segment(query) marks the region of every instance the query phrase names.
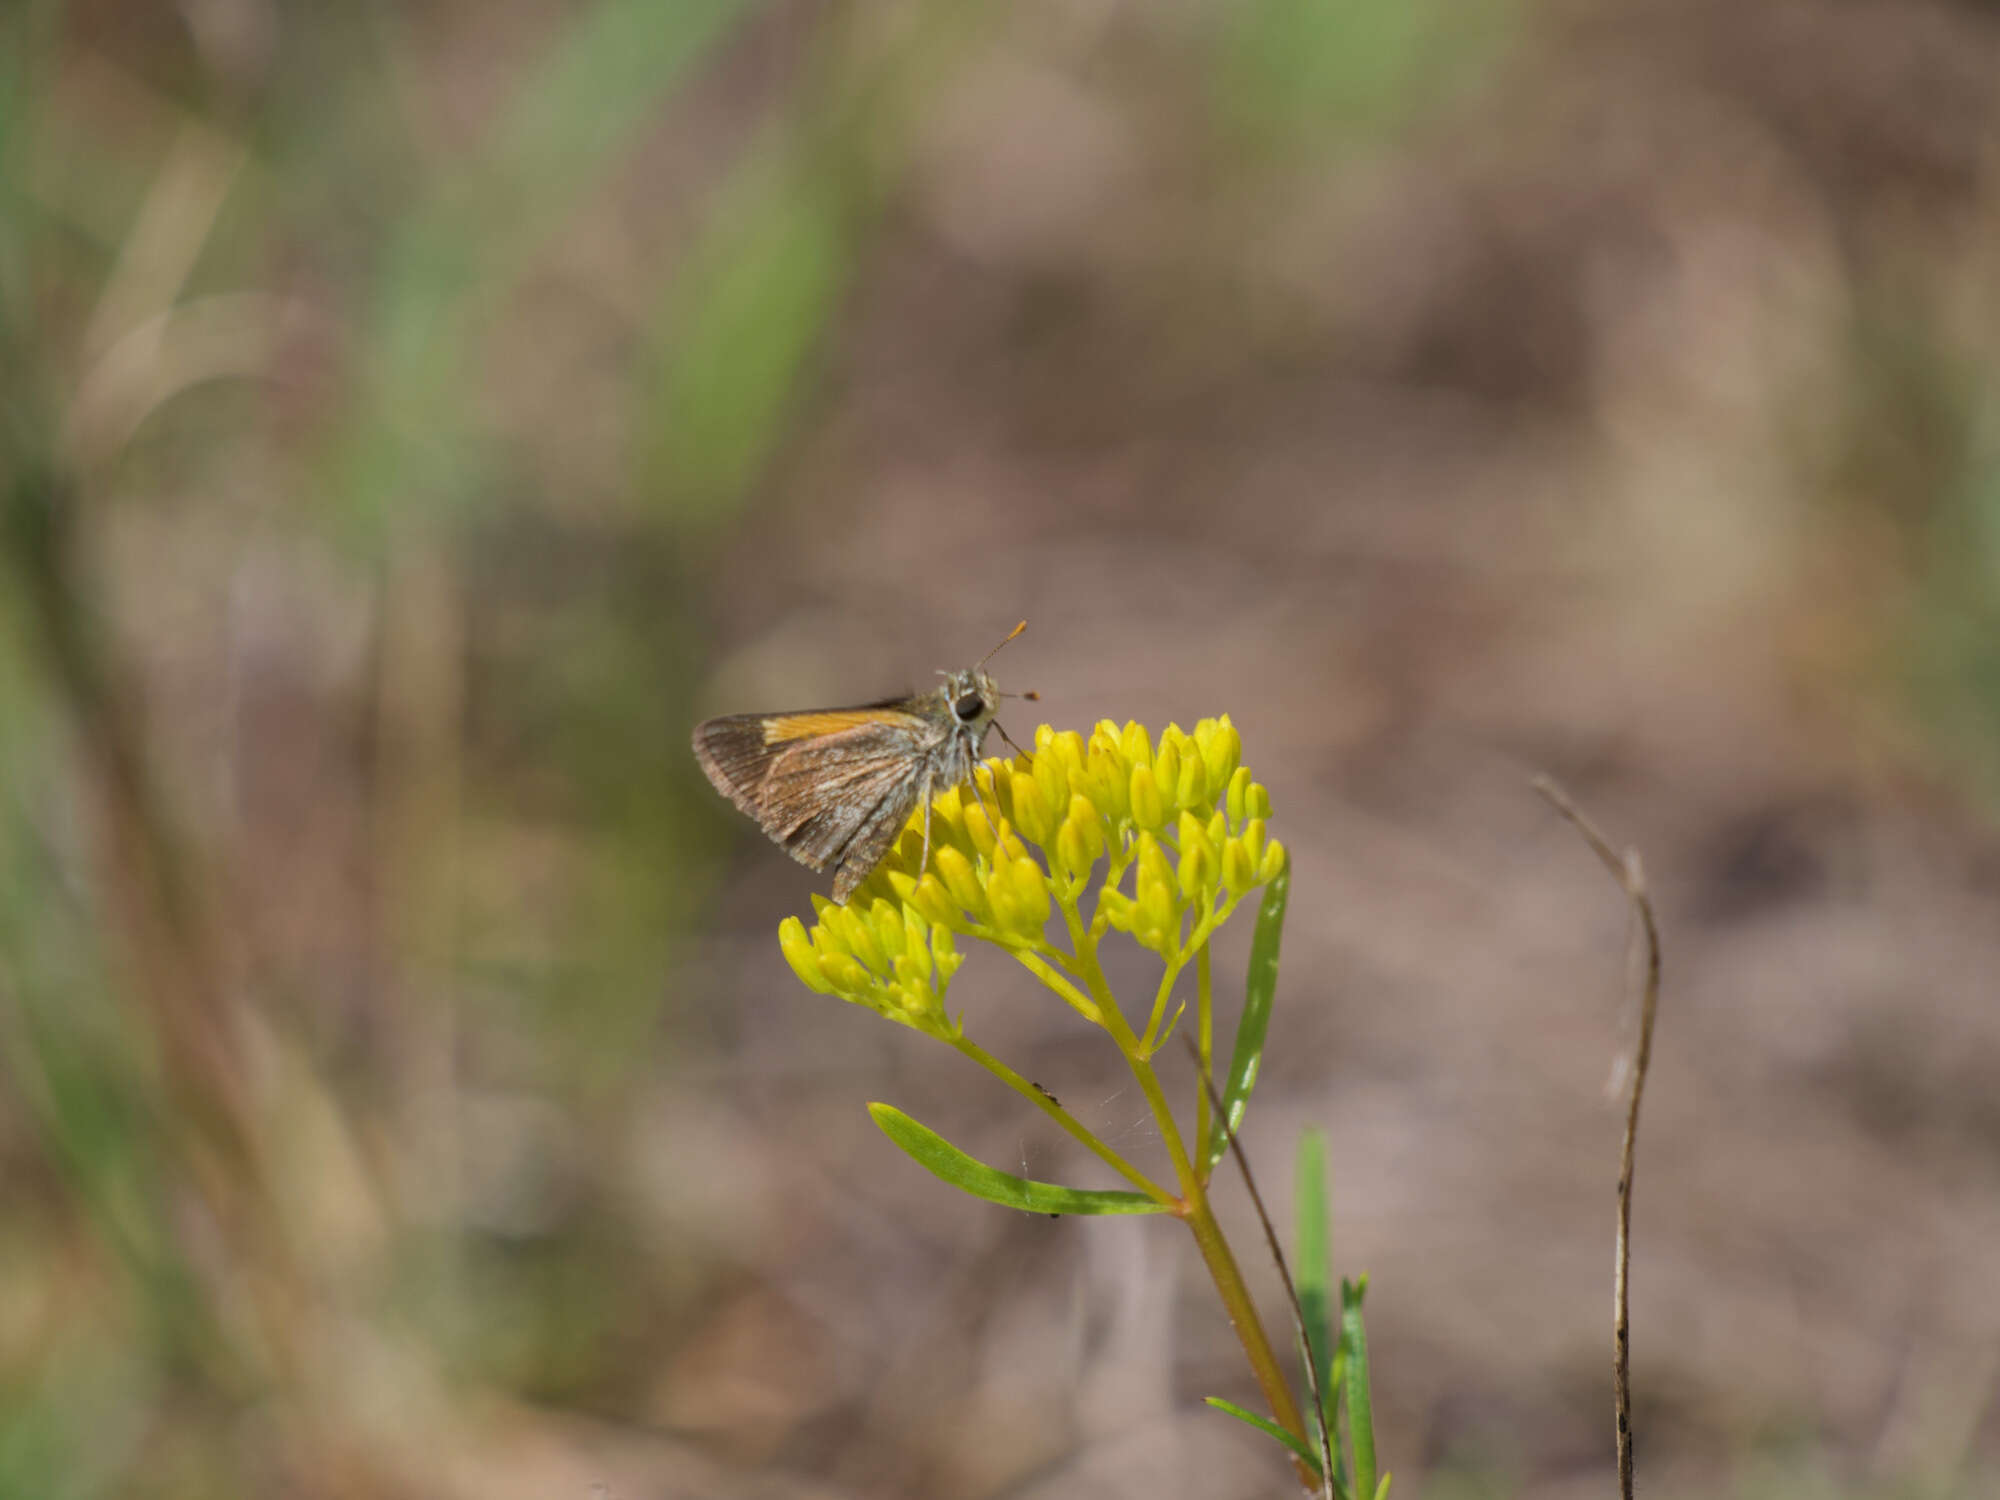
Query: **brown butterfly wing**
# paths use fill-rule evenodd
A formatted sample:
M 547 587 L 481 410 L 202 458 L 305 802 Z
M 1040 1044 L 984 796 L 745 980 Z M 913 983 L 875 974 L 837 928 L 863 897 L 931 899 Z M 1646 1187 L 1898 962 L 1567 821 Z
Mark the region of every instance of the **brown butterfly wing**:
M 834 900 L 844 902 L 890 848 L 922 791 L 924 762 L 938 731 L 926 718 L 879 704 L 868 708 L 789 715 L 743 715 L 708 721 L 695 730 L 695 754 L 712 783 L 799 861 L 814 870 L 835 867 Z
M 833 899 L 844 904 L 855 887 L 871 873 L 900 832 L 918 798 L 922 785 L 920 768 L 905 753 L 878 760 L 859 760 L 841 767 L 813 766 L 808 789 L 795 799 L 787 800 L 786 761 L 779 761 L 770 784 L 774 807 L 788 810 L 789 824 L 766 828 L 793 856 L 814 869 L 834 869 Z
M 698 762 L 713 785 L 742 811 L 761 821 L 759 791 L 774 759 L 791 746 L 767 743 L 764 734 L 765 715 L 735 715 L 705 721 L 694 730 L 693 748 Z

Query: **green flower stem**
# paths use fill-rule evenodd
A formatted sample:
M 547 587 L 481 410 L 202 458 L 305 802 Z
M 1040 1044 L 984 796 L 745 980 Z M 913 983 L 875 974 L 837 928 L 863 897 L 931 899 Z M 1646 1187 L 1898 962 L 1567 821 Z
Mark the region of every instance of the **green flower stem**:
M 1077 908 L 1065 905 L 1062 910 L 1075 952 L 1070 967 L 1080 976 L 1089 992 L 1097 1023 L 1116 1037 L 1130 1034 L 1129 1028 L 1101 970 L 1096 956 L 1099 933 L 1094 922 L 1086 929 Z
M 1308 1441 L 1306 1425 L 1290 1390 L 1284 1370 L 1266 1335 L 1247 1287 L 1202 1186 L 1197 1181 L 1188 1196 L 1185 1217 L 1276 1421 L 1303 1442 Z M 1319 1479 L 1298 1459 L 1293 1460 L 1302 1484 L 1309 1490 L 1317 1488 Z
M 1001 945 L 1043 983 L 1094 1024 L 1102 1024 L 1099 1007 L 1077 989 L 1069 977 L 1029 945 L 984 927 L 974 927 L 969 930 L 969 935 Z
M 1144 1056 L 1150 1056 L 1157 1052 L 1160 1042 L 1159 1034 L 1166 1017 L 1167 1006 L 1175 983 L 1184 964 L 1183 960 L 1177 958 L 1166 963 L 1146 1031 L 1138 1044 Z
M 950 1040 L 955 1049 L 990 1072 L 1045 1113 L 1067 1133 L 1140 1191 L 1179 1212 L 1180 1204 L 1169 1191 L 1153 1182 L 1074 1118 L 1051 1097 L 1027 1079 L 965 1037 L 960 1036 Z
M 1180 1131 L 1155 1071 L 1116 1004 L 1099 963 L 1094 942 L 1079 944 L 1076 965 L 1105 1017 L 1104 1026 L 1120 1048 L 1155 1117 L 1182 1192 L 1177 1213 L 1188 1225 L 1275 1420 L 1305 1443 L 1310 1441 L 1304 1420 L 1290 1390 L 1284 1368 L 1270 1342 L 1236 1260 L 1215 1217 L 1199 1172 L 1188 1156 Z M 1307 1469 L 1300 1467 L 1301 1483 L 1314 1483 Z
M 1207 1163 L 1211 1157 L 1211 1145 L 1214 1123 L 1211 1118 L 1207 1080 L 1213 1078 L 1213 997 L 1210 947 L 1205 942 L 1197 951 L 1197 1009 L 1196 1036 L 1201 1074 L 1196 1093 L 1196 1118 L 1197 1164 Z

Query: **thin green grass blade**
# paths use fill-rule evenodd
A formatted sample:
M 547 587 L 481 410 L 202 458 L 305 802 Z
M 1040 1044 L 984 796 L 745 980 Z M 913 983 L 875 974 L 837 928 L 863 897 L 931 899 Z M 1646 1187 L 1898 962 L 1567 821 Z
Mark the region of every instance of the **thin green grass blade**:
M 1079 1189 L 1012 1176 L 979 1162 L 896 1108 L 880 1102 L 868 1105 L 871 1116 L 889 1138 L 934 1175 L 972 1195 L 1007 1207 L 1043 1214 L 1105 1215 L 1166 1212 L 1166 1206 L 1146 1195 L 1128 1191 Z
M 1226 1399 L 1212 1396 L 1204 1398 L 1205 1403 L 1247 1424 L 1282 1443 L 1292 1454 L 1307 1464 L 1317 1477 L 1320 1471 L 1318 1455 L 1297 1436 L 1270 1420 L 1257 1415 Z
M 1345 1393 L 1353 1455 L 1354 1492 L 1362 1496 L 1378 1495 L 1377 1461 L 1372 1416 L 1372 1400 L 1362 1305 L 1368 1280 L 1365 1275 L 1355 1283 L 1341 1282 L 1342 1314 L 1342 1342 L 1345 1355 Z
M 1238 1129 L 1260 1069 L 1277 982 L 1279 953 L 1290 888 L 1290 863 L 1266 888 L 1258 915 L 1245 986 L 1245 1004 L 1237 1032 L 1228 1078 L 1222 1093 L 1227 1131 L 1217 1130 L 1209 1146 L 1206 1170 L 1211 1172 L 1227 1150 L 1227 1137 Z
M 1307 1130 L 1301 1134 L 1295 1158 L 1295 1242 L 1292 1272 L 1311 1352 L 1316 1386 L 1326 1407 L 1321 1418 L 1329 1433 L 1330 1444 L 1338 1453 L 1337 1418 L 1339 1395 L 1332 1382 L 1334 1349 L 1339 1337 L 1332 1314 L 1330 1215 L 1327 1182 L 1327 1143 L 1323 1130 Z

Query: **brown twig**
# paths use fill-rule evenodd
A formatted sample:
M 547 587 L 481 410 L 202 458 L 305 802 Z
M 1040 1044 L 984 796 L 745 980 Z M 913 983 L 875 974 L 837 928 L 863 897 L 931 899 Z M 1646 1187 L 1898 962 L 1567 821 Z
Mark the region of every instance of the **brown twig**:
M 1296 1331 L 1304 1352 L 1305 1379 L 1313 1403 L 1321 1456 L 1321 1493 L 1324 1500 L 1335 1500 L 1334 1469 L 1326 1407 L 1318 1381 L 1317 1364 L 1302 1305 L 1277 1236 L 1257 1188 L 1245 1153 L 1228 1123 L 1222 1100 L 1217 1094 L 1192 1037 L 1183 1032 L 1182 1039 L 1189 1052 L 1214 1116 L 1243 1178 L 1288 1299 Z
M 1631 1202 L 1639 1112 L 1649 1064 L 1662 968 L 1658 930 L 1637 850 L 1627 850 L 1622 856 L 1551 777 L 1536 777 L 1534 789 L 1572 824 L 1624 889 L 1644 944 L 1645 970 L 1638 1042 L 1635 1054 L 1620 1161 L 1614 1291 L 1614 1387 L 1617 1457 L 1621 1500 L 1633 1500 L 1634 1480 L 1631 1422 L 1629 1327 L 1629 1281 Z

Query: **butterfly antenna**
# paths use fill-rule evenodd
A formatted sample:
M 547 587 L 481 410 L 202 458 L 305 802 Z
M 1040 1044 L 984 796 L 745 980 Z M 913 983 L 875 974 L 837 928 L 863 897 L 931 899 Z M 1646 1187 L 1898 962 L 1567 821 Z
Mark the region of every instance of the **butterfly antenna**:
M 1017 638 L 1027 629 L 1027 622 L 1022 620 L 993 648 L 976 664 L 974 670 L 981 668 L 997 651 Z

